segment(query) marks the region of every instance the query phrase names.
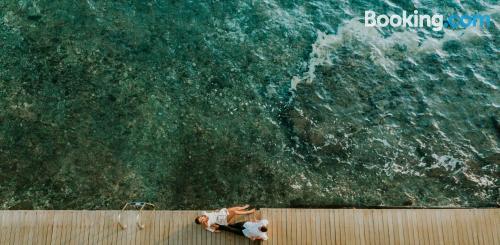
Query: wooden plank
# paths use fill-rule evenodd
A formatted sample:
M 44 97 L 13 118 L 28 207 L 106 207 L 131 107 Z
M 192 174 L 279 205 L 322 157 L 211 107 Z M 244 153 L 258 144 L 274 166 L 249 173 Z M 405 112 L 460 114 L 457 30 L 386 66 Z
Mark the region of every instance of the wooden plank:
M 36 210 L 34 211 L 30 211 L 32 216 L 33 221 L 32 222 L 32 227 L 30 232 L 30 236 L 28 244 L 42 244 L 42 242 L 38 240 L 41 235 L 41 230 L 42 228 L 40 224 L 41 221 L 42 222 L 41 218 L 42 220 L 44 213 L 45 212 Z
M 6 214 L 7 211 L 0 210 L 0 244 L 6 244 L 6 233 L 7 235 L 6 229 L 9 227 L 7 218 L 8 218 Z
M 52 240 L 52 236 L 54 223 L 55 211 L 47 211 L 49 212 L 47 220 L 47 227 L 45 231 L 45 240 L 44 238 L 45 244 L 50 244 L 51 240 Z
M 330 239 L 329 240 L 329 245 L 331 244 L 335 244 L 336 243 L 335 232 L 335 222 L 334 217 L 333 210 L 325 210 L 326 212 L 325 218 L 327 219 L 328 227 L 327 231 L 329 234 Z
M 408 245 L 412 245 L 414 244 L 413 235 L 413 231 L 410 227 L 408 219 L 409 218 L 408 211 L 409 210 L 403 209 L 401 211 L 400 209 L 403 229 L 403 235 L 405 243 L 403 244 Z
M 433 232 L 431 228 L 430 223 L 428 218 L 430 214 L 430 210 L 424 209 L 420 209 L 422 210 L 418 210 L 420 226 L 420 230 L 423 232 L 421 234 L 424 240 L 424 244 L 428 245 L 432 244 L 432 236 Z
M 337 209 L 339 210 L 334 210 L 335 228 L 335 235 L 336 237 L 335 244 L 341 244 L 345 243 L 345 236 L 343 233 L 343 220 L 341 220 L 341 217 L 343 217 L 343 210 Z
M 486 228 L 481 226 L 482 221 L 482 217 L 475 209 L 471 209 L 473 210 L 470 210 L 470 215 L 472 220 L 471 224 L 472 223 L 474 228 L 473 231 L 476 239 L 474 240 L 478 243 L 476 244 L 485 244 L 483 235 Z
M 478 236 L 476 230 L 477 227 L 475 227 L 474 220 L 471 218 L 472 214 L 472 210 L 464 210 L 467 212 L 464 212 L 465 219 L 468 225 L 468 229 L 470 233 L 471 239 L 472 244 L 479 244 L 479 241 Z
M 95 212 L 93 211 L 85 211 L 84 215 L 85 219 L 85 241 L 84 239 L 85 244 L 93 245 L 94 243 L 92 242 L 94 229 L 95 217 Z
M 24 222 L 24 214 L 22 211 L 18 211 L 20 212 L 17 212 L 17 217 L 15 221 L 17 224 L 14 231 L 12 242 L 14 242 L 11 244 L 18 244 L 22 243 L 23 233 L 25 227 Z
M 362 210 L 357 210 L 357 218 L 358 222 L 357 222 L 360 228 L 360 233 L 359 231 L 360 237 L 360 242 L 359 244 L 363 245 L 368 244 L 368 241 L 366 235 L 367 234 L 366 227 L 366 221 L 368 221 L 364 219 L 364 212 L 360 211 Z
M 188 235 L 187 240 L 187 244 L 195 244 L 196 238 L 195 240 L 196 232 L 198 227 L 193 226 L 196 225 L 192 221 L 196 214 L 196 212 L 192 211 L 188 211 L 187 215 L 186 213 L 186 217 L 185 221 L 187 226 Z M 228 243 L 224 243 L 224 245 L 225 245 Z
M 101 216 L 100 217 L 101 212 L 99 211 L 93 211 L 93 220 L 92 227 L 90 244 L 98 244 L 98 241 L 101 224 L 102 223 Z
M 487 213 L 483 210 L 481 210 L 477 209 L 479 210 L 474 210 L 475 214 L 473 215 L 476 217 L 480 217 L 477 219 L 477 227 L 481 227 L 480 232 L 481 237 L 482 235 L 482 244 L 493 244 L 493 242 L 491 239 L 490 233 L 491 229 L 491 226 L 488 225 L 488 221 L 484 214 Z
M 455 210 L 448 210 L 451 224 L 452 228 L 454 245 L 455 244 L 463 244 L 462 239 L 463 239 L 460 233 L 461 233 L 459 226 L 459 225 L 457 222 L 457 216 Z
M 398 210 L 394 210 L 392 213 L 391 211 L 389 216 L 390 218 L 390 228 L 392 228 L 392 232 L 393 232 L 392 236 L 393 236 L 392 240 L 394 243 L 392 244 L 398 245 L 402 244 L 403 240 L 400 240 L 401 235 L 399 234 L 402 232 L 400 228 L 400 226 L 398 222 Z
M 356 240 L 356 238 L 354 234 L 354 230 L 355 228 L 354 223 L 353 210 L 351 209 L 346 209 L 345 208 L 343 218 L 344 216 L 344 223 L 346 239 L 346 244 L 355 244 Z
M 393 245 L 395 244 L 395 240 L 393 239 L 397 236 L 396 232 L 398 232 L 394 229 L 392 213 L 394 212 L 391 210 L 382 210 L 384 215 L 384 228 L 386 232 L 386 239 L 388 242 L 388 244 Z
M 29 219 L 27 235 L 27 243 L 25 244 L 35 244 L 34 239 L 36 239 L 37 225 L 36 227 L 37 218 L 38 218 L 36 214 L 38 212 L 36 211 L 28 211 L 28 219 Z
M 28 219 L 29 219 L 26 211 L 20 211 L 22 215 L 21 218 L 21 228 L 19 232 L 19 236 L 17 240 L 18 243 L 21 244 L 26 244 L 27 240 L 28 223 Z
M 460 218 L 460 222 L 462 225 L 462 231 L 464 235 L 465 233 L 465 239 L 463 239 L 467 242 L 463 244 L 474 244 L 474 240 L 473 235 L 471 229 L 470 223 L 468 221 L 468 214 L 465 212 L 458 212 Z
M 274 232 L 272 236 L 273 236 L 273 245 L 278 245 L 285 244 L 283 241 L 284 235 L 282 234 L 283 232 L 283 230 L 281 226 L 281 222 L 282 218 L 281 213 L 281 209 L 271 210 L 274 222 L 273 223 L 273 229 L 272 229 Z
M 285 209 L 284 211 L 286 216 L 285 220 L 286 236 L 284 239 L 284 244 L 295 244 L 296 242 L 293 236 L 292 229 L 293 225 L 292 216 L 293 218 L 292 213 L 293 211 L 290 209 Z
M 463 220 L 459 212 L 456 211 L 458 210 L 452 210 L 453 216 L 454 226 L 455 226 L 458 243 L 462 245 L 469 244 L 467 233 L 465 231 L 464 227 Z
M 274 245 L 278 242 L 276 242 L 278 236 L 276 228 L 276 224 L 275 215 L 274 209 L 268 209 L 266 212 L 269 222 L 269 229 L 268 234 L 269 238 L 268 243 L 270 245 Z
M 442 213 L 435 209 L 431 217 L 434 229 L 435 229 L 435 233 L 437 230 L 436 239 L 434 240 L 435 244 L 437 244 L 444 245 L 445 239 L 444 240 L 443 227 L 442 227 L 444 220 L 439 220 L 439 213 Z
M 429 240 L 430 244 L 437 245 L 439 244 L 439 231 L 436 224 L 434 219 L 434 215 L 436 212 L 436 210 L 434 209 L 430 209 L 423 218 L 427 221 L 427 229 L 429 233 Z
M 177 244 L 182 245 L 187 244 L 185 243 L 186 237 L 186 226 L 184 221 L 182 218 L 184 212 L 182 211 L 178 211 L 176 217 L 174 217 L 177 221 L 177 234 L 178 232 L 177 240 Z M 217 232 L 214 237 L 215 237 L 215 240 L 216 244 L 220 244 L 217 238 L 220 237 Z
M 169 233 L 168 238 L 168 244 L 178 244 L 178 219 L 175 217 L 178 215 L 178 211 L 173 211 L 172 214 L 172 218 L 170 221 Z
M 104 221 L 104 219 L 102 215 L 103 212 L 101 211 L 95 211 L 96 213 L 96 217 L 97 221 L 95 224 L 95 235 L 93 240 L 93 244 L 101 244 L 102 233 Z
M 66 231 L 61 239 L 65 245 L 66 244 L 74 245 L 78 244 L 77 236 L 79 235 L 77 229 L 79 225 L 79 221 L 78 217 L 80 213 L 81 212 L 71 211 L 67 211 L 66 217 L 67 215 L 68 217 L 68 227 L 64 227 Z M 72 239 L 67 239 L 66 237 L 70 237 Z
M 274 232 L 272 236 L 272 245 L 279 245 L 279 241 L 282 234 L 281 233 L 279 229 L 281 217 L 278 216 L 280 216 L 279 211 L 278 209 L 273 209 L 269 212 L 271 212 L 272 222 L 272 229 Z
M 294 242 L 291 244 L 303 244 L 302 241 L 302 225 L 300 221 L 301 221 L 301 213 L 299 209 L 292 209 L 291 212 L 292 218 L 291 222 L 292 222 L 291 228 L 294 235 L 295 234 L 293 238 L 290 239 Z
M 322 239 L 321 240 L 321 244 L 326 245 L 330 244 L 330 235 L 328 221 L 328 215 L 327 210 L 322 209 L 322 210 L 319 211 L 319 215 L 321 223 L 320 226 L 321 231 L 320 229 Z
M 416 210 L 408 210 L 408 215 L 409 213 L 408 220 L 408 224 L 410 225 L 411 229 L 413 232 L 413 238 L 414 244 L 418 244 L 417 245 L 421 244 L 425 244 L 424 241 L 423 237 L 421 233 L 421 229 L 419 225 L 417 214 Z
M 483 238 L 483 237 L 480 231 L 481 229 L 485 229 L 485 227 L 481 227 L 480 219 L 474 217 L 480 217 L 474 209 L 471 210 L 469 210 L 468 209 L 470 222 L 472 226 L 472 231 L 474 235 L 474 240 L 476 243 L 477 244 L 485 244 Z
M 105 211 L 102 211 L 101 216 L 102 220 L 102 224 L 101 231 L 100 240 L 101 244 L 107 245 L 108 243 L 108 238 L 110 234 L 109 229 L 109 220 L 108 216 L 111 214 Z
M 371 217 L 373 220 L 374 236 L 374 240 L 375 244 L 382 244 L 386 245 L 387 244 L 383 242 L 384 237 L 382 233 L 383 231 L 383 229 L 380 214 L 380 210 L 370 210 L 371 212 L 372 217 Z
M 142 244 L 147 244 L 147 245 L 151 244 L 153 239 L 154 233 L 154 212 L 152 211 L 144 211 L 143 214 L 143 223 L 145 227 L 142 231 L 142 237 L 141 235 Z M 189 217 L 187 214 L 185 217 L 186 221 Z
M 92 244 L 89 242 L 91 229 L 91 224 L 92 220 L 91 211 L 86 210 L 84 211 L 79 211 L 79 213 L 81 213 L 80 217 L 81 228 L 81 235 L 79 240 L 80 240 L 79 244 Z M 68 237 L 68 239 L 71 239 L 71 237 Z
M 59 237 L 57 242 L 60 244 L 67 244 L 67 243 L 66 239 L 68 230 L 67 228 L 68 226 L 72 226 L 71 223 L 73 219 L 72 215 L 74 212 L 77 216 L 78 212 L 66 211 L 61 211 L 58 216 L 59 216 L 58 231 L 58 235 Z M 79 224 L 77 222 L 77 224 L 79 228 Z
M 60 212 L 55 212 L 54 215 L 53 227 L 52 228 L 50 243 L 48 244 L 60 244 L 61 242 L 61 236 L 62 228 L 61 230 L 62 224 L 61 226 L 62 213 Z
M 107 227 L 109 228 L 108 243 L 110 245 L 114 244 L 116 241 L 120 241 L 121 244 L 130 245 L 136 243 L 132 239 L 136 237 L 131 234 L 135 233 L 136 227 L 135 221 L 133 215 L 131 211 L 125 211 L 121 213 L 121 221 L 123 225 L 127 225 L 125 229 L 120 228 L 118 224 L 115 227 L 116 220 L 114 216 L 110 217 L 110 225 Z
M 19 221 L 21 217 L 21 216 L 20 212 L 15 212 L 11 217 L 10 222 L 12 225 L 11 229 L 9 231 L 9 239 L 8 243 L 9 245 L 13 245 L 16 244 L 16 238 L 18 234 L 18 231 L 20 227 L 20 223 Z
M 129 211 L 127 212 L 129 223 L 129 227 L 127 230 L 127 238 L 129 242 L 126 244 L 133 245 L 139 244 L 139 242 L 140 236 L 142 232 L 138 225 L 137 220 L 137 216 L 139 212 L 140 211 Z
M 493 240 L 496 242 L 493 244 L 500 244 L 500 212 L 497 211 L 500 209 L 495 209 L 491 211 L 493 212 L 489 212 L 487 216 L 488 216 L 494 230 L 493 233 Z
M 487 231 L 489 236 L 487 237 L 490 237 L 486 240 L 490 240 L 485 244 L 500 244 L 500 241 L 496 240 L 496 233 L 499 233 L 500 231 L 500 227 L 498 230 L 492 218 L 493 217 L 494 219 L 494 216 L 492 212 L 488 212 L 490 211 L 488 210 L 482 212 L 483 214 L 483 218 L 485 221 L 485 226 L 488 227 Z
M 10 216 L 11 212 L 0 210 L 0 218 L 1 222 L 0 231 L 0 244 L 7 244 L 8 237 L 9 233 L 9 228 L 11 227 L 9 217 L 10 219 Z
M 155 240 L 154 244 L 166 244 L 163 239 L 163 236 L 166 224 L 168 221 L 169 220 L 165 217 L 168 213 L 169 212 L 165 212 L 157 211 L 155 223 L 157 228 L 155 231 Z
M 312 225 L 311 223 L 312 227 L 313 244 L 316 244 L 321 245 L 322 238 L 321 231 L 321 219 L 320 215 L 319 210 L 311 210 L 312 214 L 311 213 Z
M 391 243 L 390 239 L 391 233 L 390 235 L 389 224 L 388 214 L 386 211 L 388 210 L 380 209 L 381 214 L 381 218 L 382 228 L 383 229 L 381 237 L 383 237 L 383 241 L 385 241 L 385 244 L 389 245 L 393 245 L 395 243 Z
M 6 244 L 11 245 L 9 244 L 14 244 L 16 227 L 18 224 L 17 225 L 16 220 L 18 213 L 19 212 L 11 212 L 9 216 L 9 222 L 10 226 L 8 230 L 7 231 L 8 234 L 5 245 Z
M 154 245 L 155 244 L 159 244 L 159 240 L 160 234 L 159 235 L 160 229 L 160 214 L 159 212 L 155 210 L 153 213 L 152 230 L 153 228 L 152 234 L 150 238 L 150 244 Z
M 124 214 L 123 221 L 127 225 L 127 229 L 123 229 L 119 226 L 118 221 L 118 216 L 120 211 L 111 212 L 107 213 L 106 218 L 107 219 L 106 226 L 107 233 L 106 236 L 106 244 L 111 245 L 116 244 L 120 237 L 124 239 L 122 244 L 131 244 L 131 238 L 126 234 L 134 232 L 135 228 L 134 222 L 129 222 L 130 213 L 128 216 L 126 211 Z
M 172 212 L 165 212 L 162 214 L 163 220 L 162 225 L 159 227 L 161 228 L 160 233 L 160 238 L 161 244 L 168 244 L 169 239 L 171 222 L 172 218 Z
M 96 244 L 105 244 L 105 242 L 107 234 L 106 230 L 107 222 L 107 211 L 102 210 L 100 211 L 99 212 L 100 221 L 99 226 L 99 233 L 97 239 L 98 243 Z
M 397 227 L 398 231 L 398 239 L 397 237 L 398 242 L 395 244 L 407 244 L 406 241 L 404 231 L 404 227 L 402 210 L 396 210 L 396 214 L 395 215 L 396 219 L 395 226 Z
M 47 218 L 49 213 L 45 211 L 41 210 L 36 212 L 37 217 L 35 225 L 35 231 L 33 240 L 34 244 L 45 244 L 45 236 L 47 224 Z
M 306 228 L 306 236 L 307 238 L 306 243 L 307 245 L 312 244 L 314 244 L 315 240 L 314 241 L 313 226 L 313 220 L 311 216 L 312 216 L 312 210 L 308 209 L 304 209 L 305 218 Z
M 53 212 L 51 211 L 43 211 L 42 221 L 39 223 L 40 227 L 40 236 L 37 242 L 39 243 L 37 244 L 48 244 L 48 234 L 50 230 L 51 224 L 52 226 Z
M 12 230 L 11 231 L 12 233 L 10 239 L 11 239 L 10 244 L 14 245 L 17 244 L 21 243 L 21 231 L 24 225 L 22 222 L 23 222 L 23 214 L 21 211 L 17 211 L 15 215 L 14 216 L 14 220 L 13 218 L 12 222 L 14 226 Z
M 10 244 L 10 236 L 13 225 L 12 219 L 13 220 L 12 216 L 14 215 L 14 212 L 4 211 L 0 211 L 2 216 L 2 220 L 3 226 L 1 231 L 0 232 L 0 244 Z
M 468 245 L 466 244 L 470 244 L 472 245 L 472 239 L 469 235 L 467 224 L 465 223 L 466 221 L 465 215 L 461 212 L 457 212 L 457 210 L 454 210 L 455 215 L 458 229 L 458 234 L 461 239 L 460 240 L 461 244 Z
M 36 235 L 37 229 L 36 225 L 37 219 L 37 214 L 36 216 L 37 211 L 27 211 L 28 215 L 28 230 L 26 234 L 27 237 L 26 244 L 34 244 L 34 240 Z
M 455 214 L 453 210 L 446 210 L 447 216 L 449 220 L 448 221 L 450 225 L 450 232 L 452 244 L 460 244 L 459 240 L 457 224 L 456 223 L 456 218 Z
M 190 227 L 190 232 L 194 235 L 189 237 L 189 244 L 199 244 L 197 237 L 199 229 L 199 228 L 194 222 L 194 217 L 196 217 L 197 213 L 196 211 L 191 211 L 188 216 L 187 223 L 188 223 Z
M 452 235 L 453 237 L 451 226 L 451 220 L 448 215 L 447 212 L 447 210 L 443 210 L 442 212 L 438 212 L 436 213 L 438 222 L 438 225 L 440 225 L 442 231 L 443 237 L 443 243 L 446 244 L 452 244 L 453 242 L 453 240 Z
M 144 215 L 144 211 L 138 212 L 140 211 L 134 211 L 134 220 L 135 232 L 135 236 L 133 240 L 133 244 L 135 245 L 142 244 L 144 243 L 145 233 L 146 228 L 145 227 L 145 223 L 146 223 Z M 144 225 L 144 227 L 143 229 L 139 227 L 140 224 Z M 139 220 L 137 220 L 137 215 L 139 215 Z
M 423 223 L 422 225 L 421 215 L 419 211 L 420 210 L 412 210 L 412 214 L 414 222 L 416 234 L 415 239 L 416 237 L 416 243 L 420 245 L 427 245 L 426 240 L 425 235 L 424 237 L 425 232 L 423 229 Z
M 364 226 L 365 234 L 365 239 L 368 245 L 369 244 L 375 244 L 374 231 L 374 225 L 373 220 L 371 214 L 372 216 L 371 210 L 364 209 L 363 211 L 362 209 Z
M 85 235 L 86 229 L 85 224 L 86 220 L 85 213 L 81 211 L 80 212 L 76 211 L 72 211 L 70 212 L 76 214 L 77 219 L 76 223 L 78 227 L 77 232 L 77 237 L 73 239 L 76 239 L 75 244 L 86 244 L 85 241 Z M 72 239 L 66 231 L 64 238 L 64 244 L 65 244 Z M 75 215 L 67 215 L 68 219 L 65 220 L 65 223 L 69 224 L 73 223 L 70 217 L 76 218 L 75 217 Z
M 86 241 L 87 237 L 86 236 L 87 229 L 86 228 L 87 216 L 85 211 L 79 211 L 81 212 L 75 211 L 73 211 L 77 213 L 78 221 L 77 221 L 79 229 L 78 233 L 78 237 L 77 244 L 87 244 Z M 71 240 L 71 237 L 68 235 L 66 235 L 65 240 L 66 242 Z

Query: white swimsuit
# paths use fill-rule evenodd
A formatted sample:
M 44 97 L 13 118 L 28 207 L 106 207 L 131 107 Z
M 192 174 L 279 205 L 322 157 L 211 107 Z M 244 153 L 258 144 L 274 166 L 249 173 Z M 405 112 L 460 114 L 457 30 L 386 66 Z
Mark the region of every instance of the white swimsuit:
M 210 226 L 214 224 L 223 225 L 228 225 L 227 221 L 227 217 L 229 214 L 228 210 L 225 208 L 223 208 L 217 211 L 211 212 L 208 213 L 204 211 L 202 214 L 208 217 L 208 224 L 207 222 L 208 227 L 206 229 L 212 232 L 216 231 Z

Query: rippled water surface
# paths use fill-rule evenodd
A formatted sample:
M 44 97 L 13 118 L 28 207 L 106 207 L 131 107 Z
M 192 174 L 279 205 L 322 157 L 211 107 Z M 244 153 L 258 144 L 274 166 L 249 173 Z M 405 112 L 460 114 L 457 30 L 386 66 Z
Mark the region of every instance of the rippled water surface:
M 499 204 L 500 150 L 500 34 L 498 28 L 500 6 L 496 0 L 470 1 L 435 0 L 393 1 L 324 1 L 276 0 L 254 1 L 172 1 L 160 0 L 96 1 L 3 0 L 0 4 L 0 208 L 30 208 L 66 209 L 119 208 L 125 201 L 138 200 L 153 202 L 161 208 L 208 208 L 244 203 L 270 207 L 313 206 L 317 207 L 397 205 L 436 206 L 494 206 Z M 366 28 L 360 19 L 368 9 L 387 14 L 417 9 L 422 13 L 481 13 L 491 15 L 493 22 L 489 29 L 448 30 L 436 32 L 429 29 Z

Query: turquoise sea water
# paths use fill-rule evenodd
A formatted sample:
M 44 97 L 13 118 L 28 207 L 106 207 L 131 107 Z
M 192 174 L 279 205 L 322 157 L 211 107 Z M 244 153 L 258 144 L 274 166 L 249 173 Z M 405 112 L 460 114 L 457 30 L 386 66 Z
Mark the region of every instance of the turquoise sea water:
M 498 28 L 500 6 L 496 0 L 470 1 L 441 0 L 385 1 L 266 0 L 252 1 L 79 0 L 75 1 L 21 0 L 0 1 L 0 208 L 70 209 L 119 208 L 125 201 L 142 200 L 155 203 L 160 208 L 212 208 L 242 203 L 271 207 L 393 206 L 499 206 L 500 148 L 500 34 Z M 492 25 L 486 30 L 477 29 L 434 31 L 428 29 L 366 28 L 360 20 L 369 9 L 388 14 L 417 9 L 422 13 L 481 13 L 492 15 Z

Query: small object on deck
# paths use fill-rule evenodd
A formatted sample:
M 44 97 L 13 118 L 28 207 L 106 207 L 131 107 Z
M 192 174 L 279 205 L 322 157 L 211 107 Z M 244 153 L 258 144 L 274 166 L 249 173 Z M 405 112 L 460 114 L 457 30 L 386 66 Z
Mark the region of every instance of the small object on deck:
M 144 229 L 145 225 L 141 223 L 140 217 L 142 210 L 143 210 L 147 207 L 152 208 L 152 210 L 155 210 L 155 205 L 151 203 L 145 202 L 127 202 L 121 210 L 120 214 L 118 216 L 118 223 L 122 229 L 126 229 L 127 225 L 126 224 L 122 224 L 121 220 L 121 216 L 124 211 L 128 208 L 132 208 L 136 210 L 140 210 L 136 217 L 136 223 L 139 228 L 140 229 Z

